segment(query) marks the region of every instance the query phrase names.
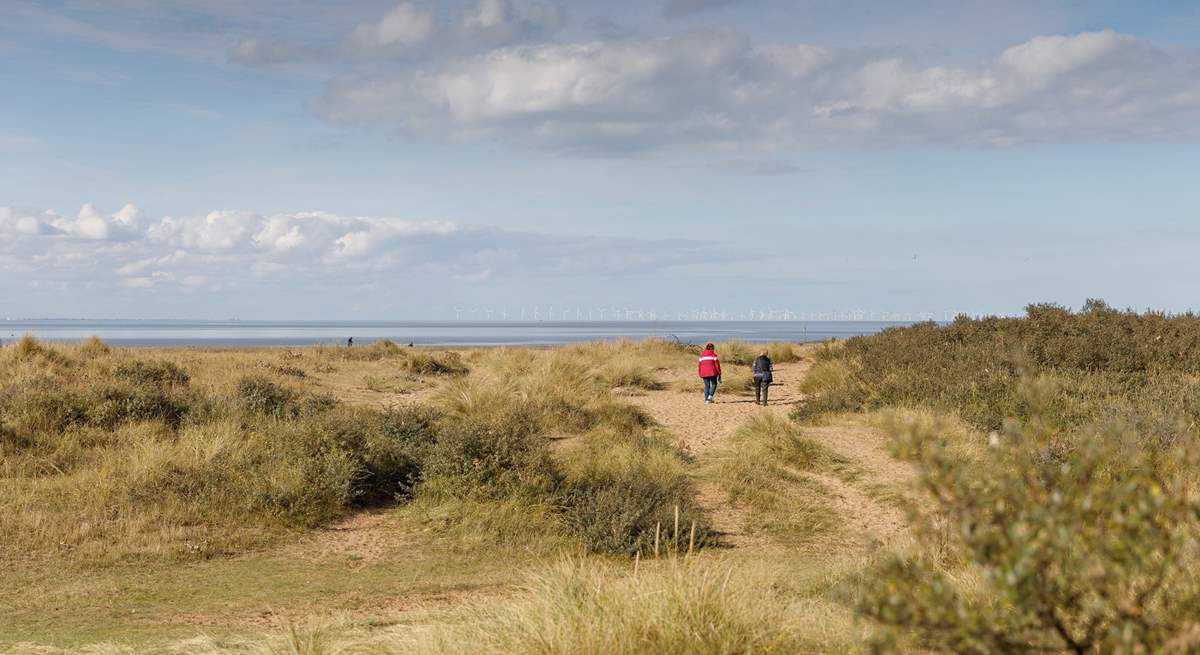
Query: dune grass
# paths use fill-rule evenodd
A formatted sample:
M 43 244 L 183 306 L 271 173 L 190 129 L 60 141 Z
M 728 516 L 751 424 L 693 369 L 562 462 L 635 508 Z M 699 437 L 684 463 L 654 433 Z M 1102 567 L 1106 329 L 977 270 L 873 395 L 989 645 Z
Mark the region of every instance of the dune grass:
M 767 534 L 780 541 L 794 545 L 812 544 L 829 536 L 837 530 L 841 520 L 830 508 L 823 498 L 826 492 L 820 484 L 805 475 L 807 471 L 827 470 L 837 463 L 838 457 L 819 443 L 805 436 L 793 423 L 774 414 L 758 414 L 740 426 L 730 439 L 728 450 L 718 464 L 717 475 L 732 505 L 743 508 L 747 531 Z
M 282 535 L 328 523 L 359 507 L 421 499 L 420 511 L 447 530 L 472 541 L 514 542 L 534 537 L 552 545 L 575 543 L 606 552 L 638 552 L 649 542 L 648 532 L 678 508 L 705 533 L 674 447 L 649 437 L 650 420 L 639 410 L 613 396 L 615 387 L 656 385 L 650 363 L 670 360 L 679 353 L 661 343 L 584 344 L 561 350 L 500 350 L 474 355 L 474 371 L 458 353 L 415 353 L 385 341 L 360 348 L 317 348 L 290 359 L 386 361 L 411 374 L 447 379 L 430 403 L 386 410 L 348 405 L 319 390 L 315 378 L 279 374 L 266 365 L 217 385 L 196 386 L 187 367 L 176 362 L 107 349 L 95 340 L 79 346 L 50 346 L 25 338 L 0 352 L 6 364 L 0 384 L 5 481 L 0 549 L 12 553 L 70 554 L 93 563 L 143 557 L 206 557 L 234 553 Z M 550 448 L 553 435 L 587 435 L 585 449 L 626 453 L 620 464 L 599 468 L 558 461 Z M 637 502 L 619 508 L 624 490 L 637 490 Z M 596 512 L 598 502 L 616 513 Z
M 392 652 L 431 653 L 568 653 L 613 654 L 794 653 L 802 647 L 800 641 L 787 623 L 783 599 L 762 595 L 761 579 L 740 571 L 710 563 L 701 564 L 676 560 L 655 569 L 647 568 L 636 575 L 616 574 L 602 566 L 579 560 L 567 561 L 533 578 L 519 598 L 496 609 L 479 609 L 468 614 L 460 624 L 384 639 L 381 645 Z
M 603 654 L 623 655 L 733 653 L 857 652 L 858 635 L 850 611 L 834 598 L 848 571 L 844 563 L 814 561 L 799 575 L 789 575 L 781 567 L 724 558 L 675 557 L 656 562 L 617 566 L 602 560 L 569 557 L 528 571 L 513 593 L 438 612 L 418 612 L 415 618 L 392 626 L 371 625 L 346 616 L 299 620 L 282 630 L 246 635 L 206 635 L 127 646 L 116 642 L 93 644 L 87 652 L 120 655 L 136 653 L 171 653 L 177 655 L 322 655 L 333 653 L 422 654 L 426 653 Z M 8 649 L 14 655 L 65 655 L 79 650 L 27 644 Z
M 760 570 L 744 561 L 722 562 L 710 547 L 708 520 L 697 501 L 694 464 L 667 433 L 624 397 L 660 388 L 669 370 L 694 367 L 694 355 L 677 344 L 653 341 L 582 344 L 556 349 L 502 349 L 438 352 L 380 344 L 263 351 L 115 349 L 95 339 L 76 345 L 53 345 L 26 338 L 0 350 L 0 555 L 14 587 L 0 593 L 0 652 L 56 652 L 50 644 L 93 652 L 332 652 L 340 647 L 428 653 L 453 640 L 461 651 L 498 648 L 519 652 L 623 652 L 845 652 L 856 640 L 846 602 L 827 596 L 828 584 L 801 585 L 779 565 Z M 384 506 L 399 541 L 376 547 L 383 559 L 311 551 L 331 526 Z M 421 627 L 386 628 L 367 619 L 393 596 L 434 599 L 488 590 L 489 585 L 505 585 L 500 603 L 473 598 L 451 611 L 424 616 Z M 262 637 L 219 622 L 224 614 L 254 615 L 262 604 L 298 617 L 341 609 L 357 613 L 349 628 L 321 627 Z M 792 609 L 795 602 L 818 610 L 828 623 L 799 625 Z M 529 562 L 534 580 L 514 594 L 510 586 L 525 570 L 510 561 Z M 207 638 L 179 640 L 207 622 L 222 626 Z M 545 570 L 566 551 L 573 563 Z M 762 589 L 786 589 L 764 603 Z M 507 630 L 512 641 L 498 641 L 497 629 Z M 22 635 L 38 644 L 13 646 Z M 613 617 L 597 624 L 594 612 Z

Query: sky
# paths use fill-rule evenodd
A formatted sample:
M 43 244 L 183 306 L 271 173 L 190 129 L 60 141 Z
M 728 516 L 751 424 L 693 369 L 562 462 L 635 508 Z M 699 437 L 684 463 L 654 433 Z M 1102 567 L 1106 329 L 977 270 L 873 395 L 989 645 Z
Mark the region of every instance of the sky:
M 0 317 L 324 319 L 442 319 L 465 315 L 641 310 L 642 315 L 928 317 L 1017 312 L 1033 301 L 1079 307 L 1088 297 L 1135 309 L 1200 310 L 1194 287 L 1200 267 L 1200 3 L 1024 0 L 674 0 L 610 1 L 492 0 L 307 2 L 299 0 L 4 0 L 0 10 L 0 247 Z

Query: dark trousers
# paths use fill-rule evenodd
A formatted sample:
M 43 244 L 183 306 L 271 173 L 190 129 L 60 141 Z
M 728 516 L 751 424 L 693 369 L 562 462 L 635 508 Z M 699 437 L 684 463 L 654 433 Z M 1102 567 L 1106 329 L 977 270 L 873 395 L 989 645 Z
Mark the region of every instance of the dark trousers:
M 717 376 L 703 377 L 705 398 L 707 400 L 712 400 L 717 389 Z
M 758 376 L 754 376 L 754 381 L 756 402 L 767 403 L 768 397 L 769 387 L 771 383 Z

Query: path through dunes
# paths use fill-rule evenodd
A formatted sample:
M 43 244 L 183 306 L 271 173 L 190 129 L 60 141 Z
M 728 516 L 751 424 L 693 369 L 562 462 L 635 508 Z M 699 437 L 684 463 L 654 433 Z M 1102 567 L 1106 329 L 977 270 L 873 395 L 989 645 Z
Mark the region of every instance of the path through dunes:
M 802 361 L 777 365 L 768 407 L 756 406 L 752 392 L 722 385 L 712 405 L 704 404 L 700 382 L 693 369 L 660 371 L 666 387 L 632 399 L 679 439 L 686 450 L 696 459 L 696 483 L 701 502 L 726 545 L 738 548 L 764 546 L 765 538 L 745 530 L 744 509 L 733 506 L 712 472 L 712 464 L 728 452 L 731 434 L 758 413 L 769 412 L 786 419 L 789 411 L 803 396 L 799 387 L 811 364 L 811 347 L 806 347 Z M 887 497 L 904 493 L 914 474 L 909 466 L 890 457 L 882 435 L 860 419 L 846 418 L 828 425 L 805 427 L 802 432 L 830 449 L 839 461 L 831 471 L 796 472 L 823 489 L 822 500 L 842 521 L 842 545 L 861 548 L 873 542 L 889 543 L 905 532 L 906 520 L 903 510 Z M 735 366 L 725 364 L 727 378 Z

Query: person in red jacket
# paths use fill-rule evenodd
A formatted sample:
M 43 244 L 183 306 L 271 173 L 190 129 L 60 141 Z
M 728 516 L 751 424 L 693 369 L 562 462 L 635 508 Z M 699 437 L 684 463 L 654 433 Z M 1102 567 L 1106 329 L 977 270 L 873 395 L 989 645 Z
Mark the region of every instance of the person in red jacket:
M 712 403 L 721 375 L 720 361 L 715 351 L 713 343 L 708 343 L 701 354 L 698 363 L 698 372 L 704 383 L 705 403 Z

